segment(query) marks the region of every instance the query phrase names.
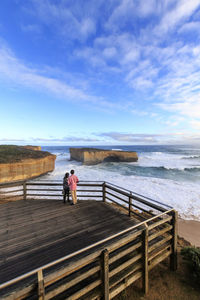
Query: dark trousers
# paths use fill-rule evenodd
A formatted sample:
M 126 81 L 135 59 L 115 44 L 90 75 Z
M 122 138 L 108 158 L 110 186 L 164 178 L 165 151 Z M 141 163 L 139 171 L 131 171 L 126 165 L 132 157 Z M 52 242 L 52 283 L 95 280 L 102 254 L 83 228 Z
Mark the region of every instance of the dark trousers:
M 63 189 L 63 200 L 64 204 L 66 201 L 66 197 L 67 195 L 67 200 L 69 203 L 69 188 L 67 189 Z

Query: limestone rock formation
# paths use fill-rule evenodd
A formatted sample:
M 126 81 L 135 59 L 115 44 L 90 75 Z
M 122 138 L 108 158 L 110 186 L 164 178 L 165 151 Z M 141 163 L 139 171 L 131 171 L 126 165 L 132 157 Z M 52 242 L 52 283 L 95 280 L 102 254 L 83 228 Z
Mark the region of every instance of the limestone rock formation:
M 28 149 L 37 151 L 41 151 L 41 146 L 34 146 L 29 145 L 25 146 L 22 146 L 26 149 Z
M 92 148 L 70 148 L 70 159 L 80 161 L 87 165 L 92 165 L 97 164 L 103 162 L 135 162 L 138 160 L 138 156 L 136 152 L 128 151 L 107 150 L 104 150 Z
M 54 170 L 56 156 L 51 154 L 45 157 L 34 159 L 25 159 L 19 162 L 9 163 L 4 163 L 0 164 L 0 183 L 3 183 L 17 181 L 26 180 L 37 177 L 41 175 L 43 175 Z

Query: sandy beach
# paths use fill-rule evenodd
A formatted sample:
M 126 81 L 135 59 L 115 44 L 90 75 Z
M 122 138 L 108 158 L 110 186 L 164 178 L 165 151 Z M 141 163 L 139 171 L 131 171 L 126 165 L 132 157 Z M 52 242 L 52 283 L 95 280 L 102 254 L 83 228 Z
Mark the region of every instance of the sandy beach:
M 178 235 L 188 241 L 193 245 L 197 247 L 200 247 L 200 223 L 199 221 L 191 220 L 186 220 L 179 218 L 178 221 Z

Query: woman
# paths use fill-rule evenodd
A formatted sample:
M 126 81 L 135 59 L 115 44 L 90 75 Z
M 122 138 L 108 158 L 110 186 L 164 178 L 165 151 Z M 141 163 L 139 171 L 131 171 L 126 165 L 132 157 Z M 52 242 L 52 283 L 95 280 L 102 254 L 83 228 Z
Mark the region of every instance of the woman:
M 77 184 L 79 181 L 78 177 L 75 175 L 73 174 L 75 173 L 74 170 L 72 170 L 70 171 L 71 175 L 68 180 L 68 183 L 69 185 L 72 198 L 72 203 L 70 204 L 74 205 L 77 204 L 77 196 L 76 194 Z
M 63 202 L 66 203 L 66 194 L 67 196 L 67 200 L 69 203 L 69 189 L 70 191 L 68 183 L 69 173 L 66 173 L 63 179 Z

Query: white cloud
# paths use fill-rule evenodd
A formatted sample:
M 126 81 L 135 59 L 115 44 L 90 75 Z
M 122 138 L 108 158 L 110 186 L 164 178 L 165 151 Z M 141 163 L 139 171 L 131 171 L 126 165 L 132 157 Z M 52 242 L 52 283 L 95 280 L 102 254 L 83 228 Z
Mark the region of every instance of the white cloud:
M 132 15 L 133 16 L 135 6 L 133 0 L 121 0 L 119 5 L 114 9 L 109 19 L 105 25 L 105 27 L 115 31 L 120 25 L 123 25 L 124 21 L 127 20 L 128 17 Z
M 192 127 L 193 128 L 197 130 L 200 130 L 200 120 L 191 120 L 190 123 Z
M 162 103 L 158 104 L 160 107 L 171 112 L 174 112 L 180 114 L 184 116 L 187 116 L 191 118 L 200 118 L 200 94 L 199 92 L 199 97 L 191 101 L 186 100 L 186 101 L 181 102 L 169 103 Z M 197 121 L 193 120 L 193 124 L 195 124 L 195 122 Z
M 186 132 L 183 131 L 179 132 L 172 132 L 157 134 L 144 134 L 132 133 L 110 132 L 105 132 L 98 135 L 109 139 L 110 142 L 113 143 L 113 141 L 122 144 L 130 143 L 143 144 L 175 144 L 173 143 L 179 144 L 183 144 L 187 143 L 192 144 L 200 144 L 200 134 L 193 134 Z
M 50 30 L 58 35 L 64 36 L 71 40 L 85 40 L 96 32 L 96 24 L 95 19 L 92 15 L 90 18 L 88 10 L 85 15 L 82 10 L 76 6 L 73 2 L 69 1 L 66 4 L 63 0 L 56 4 L 51 1 L 47 0 L 42 1 L 38 0 L 31 0 L 32 5 L 33 6 L 29 7 L 24 4 L 24 11 L 32 15 L 36 18 L 43 24 L 49 27 Z M 84 5 L 85 11 L 89 6 Z
M 40 71 L 32 67 L 27 66 L 27 65 L 15 57 L 11 50 L 5 47 L 0 47 L 0 76 L 2 80 L 11 82 L 13 86 L 20 85 L 25 86 L 33 88 L 37 88 L 46 92 L 51 93 L 57 96 L 67 100 L 87 101 L 93 103 L 97 102 L 101 98 L 96 98 L 88 94 L 83 90 L 74 87 L 69 85 L 61 80 L 49 77 L 48 75 L 41 75 Z
M 148 88 L 153 87 L 153 83 L 150 79 L 146 78 L 144 77 L 146 76 L 142 76 L 135 78 L 131 81 L 129 82 L 130 86 L 136 89 L 137 89 L 141 90 L 140 89 L 144 91 L 144 89 Z
M 155 134 L 138 134 L 114 132 L 105 132 L 107 133 L 102 133 L 98 135 L 109 138 L 112 140 L 123 143 L 125 142 L 132 143 L 154 143 L 158 142 L 158 137 L 161 137 L 161 135 Z
M 64 142 L 62 143 L 67 142 L 90 142 L 88 143 L 93 142 L 97 142 L 100 140 L 96 138 L 83 137 L 73 136 L 66 136 L 68 137 L 56 138 L 53 137 L 49 138 L 43 138 L 37 137 L 31 138 L 32 141 L 37 142 L 37 141 L 40 142 Z
M 149 113 L 145 111 L 141 110 L 133 109 L 131 111 L 132 114 L 143 117 L 148 115 Z
M 200 24 L 196 12 L 200 5 L 200 0 L 168 0 L 158 1 L 154 0 L 142 1 L 135 0 L 95 1 L 83 1 L 82 5 L 77 5 L 78 2 L 72 0 L 55 2 L 48 0 L 32 0 L 32 6 L 29 13 L 52 31 L 55 31 L 57 35 L 66 37 L 65 41 L 79 39 L 78 47 L 73 47 L 72 53 L 74 61 L 77 59 L 87 64 L 94 84 L 96 79 L 107 83 L 108 75 L 115 73 L 128 87 L 132 88 L 133 92 L 141 95 L 139 101 L 144 102 L 145 96 L 150 92 L 147 100 L 154 101 L 157 110 L 158 106 L 169 114 L 176 114 L 176 120 L 181 116 L 199 119 L 200 63 L 200 48 L 197 41 L 191 39 L 187 40 L 185 34 L 179 34 L 199 30 Z M 65 97 L 77 98 L 87 101 L 96 102 L 105 107 L 122 107 L 122 105 L 114 105 L 114 98 L 108 103 L 102 99 L 98 99 L 87 94 L 86 89 L 71 85 L 66 81 L 56 79 L 27 66 L 18 60 L 11 54 L 10 57 L 2 60 L 2 65 L 7 64 L 4 71 L 0 71 L 9 79 L 9 75 L 18 82 L 39 87 Z M 137 111 L 137 106 L 130 105 L 124 99 L 122 104 Z M 170 120 L 168 124 L 175 126 L 179 122 Z M 133 105 L 135 100 L 132 96 Z M 89 43 L 86 41 L 90 38 Z
M 128 64 L 132 62 L 136 62 L 134 61 L 138 60 L 140 54 L 139 50 L 140 49 L 134 48 L 130 50 L 124 55 L 122 62 L 123 63 Z
M 154 14 L 159 8 L 160 5 L 159 4 L 156 0 L 150 0 L 146 1 L 139 1 L 138 10 L 140 16 L 145 17 L 151 15 L 149 14 Z
M 80 29 L 81 35 L 87 38 L 89 36 L 92 34 L 94 34 L 96 31 L 96 27 L 94 22 L 95 21 L 89 18 L 85 18 L 87 19 L 83 19 L 80 25 L 81 26 Z
M 187 22 L 189 23 L 185 23 L 178 31 L 180 33 L 184 33 L 189 34 L 194 32 L 196 35 L 196 33 L 200 33 L 200 22 Z
M 6 143 L 21 143 L 25 144 L 30 143 L 40 143 L 38 144 L 44 143 L 48 143 L 46 144 L 53 143 L 64 143 L 62 144 L 71 143 L 93 143 L 102 141 L 98 138 L 81 137 L 75 136 L 69 136 L 67 137 L 58 138 L 52 137 L 47 138 L 39 137 L 32 137 L 25 139 L 7 138 L 1 138 L 0 136 L 0 142 L 5 144 Z
M 159 25 L 155 27 L 155 32 L 162 34 L 166 32 L 171 29 L 175 29 L 175 26 L 187 19 L 191 16 L 200 5 L 200 1 L 198 0 L 189 0 L 191 1 L 185 0 L 178 0 L 173 8 L 164 13 L 163 17 Z
M 103 51 L 103 54 L 106 58 L 111 59 L 115 58 L 116 54 L 117 56 L 117 51 L 115 47 L 107 47 L 109 48 L 105 48 Z

